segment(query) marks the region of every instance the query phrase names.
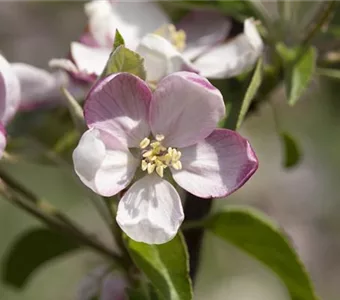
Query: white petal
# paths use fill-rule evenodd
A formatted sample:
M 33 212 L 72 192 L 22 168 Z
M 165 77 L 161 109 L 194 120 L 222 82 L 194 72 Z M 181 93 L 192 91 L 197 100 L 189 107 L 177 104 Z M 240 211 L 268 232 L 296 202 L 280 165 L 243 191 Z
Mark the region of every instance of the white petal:
M 107 47 L 112 46 L 114 39 L 116 27 L 114 16 L 113 17 L 112 5 L 110 2 L 105 0 L 101 1 L 96 1 L 96 0 L 85 4 L 85 12 L 89 20 L 88 19 L 89 26 L 89 30 L 92 35 L 98 44 L 102 47 Z
M 0 158 L 1 158 L 5 149 L 7 142 L 6 136 L 6 132 L 5 129 L 1 123 L 0 124 Z
M 90 129 L 84 133 L 80 140 L 78 145 L 73 154 L 74 167 L 77 174 L 84 184 L 100 195 L 107 196 L 111 196 L 116 194 L 122 190 L 131 182 L 139 161 L 134 158 L 127 148 L 126 148 L 117 140 L 114 137 L 95 129 Z
M 191 69 L 191 63 L 183 58 L 181 54 L 169 41 L 162 37 L 156 34 L 147 34 L 141 41 L 136 50 L 144 59 L 144 64 L 146 69 L 147 75 L 147 80 L 157 82 L 167 75 L 176 72 L 183 70 Z
M 90 31 L 97 41 L 102 46 L 111 47 L 114 38 L 115 30 L 118 29 L 124 38 L 126 43 L 127 47 L 133 50 L 136 46 L 141 37 L 148 33 L 153 32 L 162 25 L 170 22 L 167 16 L 156 3 L 145 1 L 141 2 L 135 1 L 131 2 L 123 1 L 118 1 L 114 3 L 107 1 L 92 1 L 86 5 L 85 10 L 89 18 L 89 23 Z
M 117 221 L 122 230 L 131 238 L 137 241 L 152 244 L 160 244 L 165 243 L 172 239 L 176 234 L 184 218 L 183 210 L 180 198 L 175 188 L 167 181 L 156 175 L 146 175 L 131 186 L 120 201 L 118 206 Z
M 77 67 L 71 60 L 63 58 L 52 58 L 49 62 L 48 64 L 50 68 L 55 69 L 59 69 L 67 71 L 72 73 L 76 73 L 79 72 L 78 68 Z
M 223 42 L 229 34 L 231 27 L 231 19 L 226 17 L 223 13 L 216 11 L 205 11 L 195 10 L 197 11 L 192 11 L 185 15 L 176 26 L 177 29 L 182 29 L 186 34 L 186 46 L 182 55 L 188 59 L 193 59 L 217 44 Z
M 9 122 L 16 112 L 19 106 L 21 93 L 19 80 L 10 65 L 4 57 L 0 55 L 0 121 L 5 125 Z
M 61 86 L 66 86 L 68 82 L 68 78 L 66 74 L 61 72 L 50 73 L 46 71 L 27 64 L 21 63 L 13 63 L 11 65 L 17 77 L 19 78 L 21 90 L 21 99 L 20 108 L 29 108 L 41 104 L 55 100 L 61 96 L 60 90 Z
M 252 19 L 246 19 L 244 23 L 244 34 L 247 38 L 249 42 L 252 46 L 255 52 L 261 52 L 263 48 L 263 42 L 259 33 L 257 30 L 256 26 L 253 21 Z
M 98 76 L 102 73 L 109 58 L 111 51 L 109 48 L 94 48 L 81 44 L 77 42 L 71 42 L 71 55 L 77 68 L 78 68 L 80 72 L 83 72 L 87 74 L 94 74 Z
M 218 79 L 219 78 L 226 78 L 236 76 L 246 71 L 252 67 L 261 54 L 263 47 L 263 43 L 254 25 L 251 20 L 246 20 L 244 26 L 244 33 L 239 35 L 231 41 L 225 44 L 216 47 L 207 53 L 201 56 L 194 62 L 194 66 L 197 68 L 201 75 L 205 77 Z

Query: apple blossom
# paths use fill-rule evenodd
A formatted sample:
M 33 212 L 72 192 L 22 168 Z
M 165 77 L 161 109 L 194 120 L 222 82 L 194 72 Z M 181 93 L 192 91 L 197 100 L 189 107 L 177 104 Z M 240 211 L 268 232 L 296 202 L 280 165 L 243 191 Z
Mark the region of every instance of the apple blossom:
M 4 57 L 0 55 L 0 156 L 1 156 L 6 145 L 6 134 L 5 127 L 10 120 L 14 117 L 15 113 L 19 110 L 30 110 L 56 101 L 60 101 L 60 87 L 69 85 L 69 76 L 64 72 L 59 71 L 54 73 L 50 73 L 46 71 L 24 63 L 9 63 Z
M 193 65 L 198 70 L 199 74 L 205 77 L 213 79 L 217 79 L 233 77 L 243 73 L 244 72 L 249 70 L 256 62 L 262 53 L 263 49 L 263 42 L 252 19 L 246 19 L 244 23 L 244 32 L 228 42 L 219 44 L 198 56 Z
M 100 1 L 93 1 L 85 4 L 85 11 L 88 17 L 89 31 L 77 42 L 71 42 L 71 61 L 53 59 L 50 65 L 65 69 L 78 78 L 92 82 L 101 74 L 110 55 L 115 35 L 115 29 L 119 30 L 126 41 L 126 47 L 140 54 L 144 58 L 148 82 L 156 82 L 165 76 L 177 71 L 190 71 L 200 73 L 203 77 L 214 78 L 225 78 L 239 75 L 252 67 L 262 52 L 263 44 L 255 26 L 250 18 L 244 22 L 244 32 L 232 40 L 224 43 L 231 26 L 230 21 L 218 12 L 205 12 L 195 11 L 190 13 L 181 20 L 177 26 L 178 31 L 174 25 L 170 25 L 167 17 L 155 3 L 148 2 L 144 3 L 135 3 Z M 188 37 L 186 45 L 186 36 Z
M 84 109 L 85 119 L 89 128 L 82 136 L 73 156 L 75 170 L 82 182 L 98 194 L 105 196 L 113 196 L 128 188 L 118 204 L 117 222 L 124 232 L 134 240 L 154 244 L 165 243 L 175 236 L 184 218 L 183 209 L 179 195 L 172 183 L 174 182 L 189 192 L 203 198 L 222 197 L 229 195 L 243 185 L 257 169 L 257 159 L 249 143 L 236 132 L 224 129 L 215 129 L 217 124 L 225 115 L 225 107 L 221 93 L 203 77 L 191 72 L 178 72 L 167 76 L 159 82 L 153 93 L 146 83 L 136 76 L 126 73 L 113 74 L 97 82 L 87 97 Z

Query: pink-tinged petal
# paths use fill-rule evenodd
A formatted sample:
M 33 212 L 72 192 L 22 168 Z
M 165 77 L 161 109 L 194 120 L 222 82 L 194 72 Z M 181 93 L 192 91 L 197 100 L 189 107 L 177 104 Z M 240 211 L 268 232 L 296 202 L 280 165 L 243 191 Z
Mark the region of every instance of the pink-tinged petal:
M 79 39 L 79 41 L 80 43 L 93 48 L 98 47 L 100 47 L 99 43 L 96 40 L 90 32 L 86 30 L 81 36 Z M 112 46 L 111 44 L 110 46 Z
M 258 162 L 255 154 L 248 141 L 235 132 L 230 130 L 222 129 L 216 129 L 209 137 L 195 145 L 181 149 L 182 155 L 181 159 L 182 165 L 182 170 L 178 171 L 172 169 L 173 178 L 182 188 L 195 195 L 204 198 L 225 197 L 240 188 L 254 173 L 258 167 Z
M 1 158 L 6 147 L 7 142 L 6 135 L 6 131 L 3 125 L 0 122 L 0 158 Z
M 21 95 L 20 110 L 29 110 L 36 107 L 50 103 L 54 102 L 61 97 L 60 87 L 67 86 L 68 82 L 68 78 L 65 73 L 59 72 L 50 73 L 46 71 L 27 64 L 21 63 L 12 63 L 11 65 L 13 70 L 18 78 L 19 78 L 21 90 Z
M 250 69 L 261 55 L 263 48 L 263 43 L 259 34 L 255 26 L 250 19 L 245 21 L 244 28 L 244 33 L 239 35 L 229 42 L 216 47 L 201 56 L 194 62 L 194 66 L 198 69 L 200 74 L 205 77 L 217 79 L 233 77 L 238 75 Z
M 138 147 L 142 139 L 149 136 L 150 131 L 147 119 L 150 101 L 152 96 L 151 91 L 144 81 L 134 75 L 126 73 L 117 73 L 109 76 L 98 82 L 91 90 L 87 97 L 84 109 L 86 122 L 90 128 L 95 128 L 100 129 L 109 133 L 117 138 L 122 142 L 129 147 Z
M 154 135 L 161 134 L 165 136 L 164 145 L 174 147 L 184 147 L 192 145 L 205 138 L 215 129 L 218 121 L 224 117 L 225 111 L 225 107 L 221 93 L 206 79 L 196 74 L 187 72 L 179 72 L 170 75 L 163 79 L 158 85 L 153 95 L 150 107 L 150 123 L 151 129 Z
M 213 46 L 224 41 L 228 35 L 230 31 L 231 27 L 231 20 L 225 17 L 222 13 L 211 11 L 193 11 L 185 15 L 176 26 L 177 29 L 182 29 L 186 34 L 186 47 L 183 54 L 186 58 L 191 59 L 195 58 Z
M 76 300 L 91 300 L 95 299 L 104 300 L 125 300 L 125 290 L 127 287 L 127 281 L 121 273 L 115 272 L 112 273 L 109 266 L 100 266 L 95 269 L 89 274 L 86 277 L 82 279 L 77 289 L 77 293 Z
M 157 175 L 147 175 L 133 184 L 119 202 L 117 216 L 117 222 L 124 232 L 131 238 L 137 241 L 152 244 L 160 244 L 165 243 L 172 239 L 176 234 L 184 218 L 183 210 L 180 198 L 175 188 L 167 181 L 161 178 Z
M 124 278 L 122 274 L 116 273 L 109 273 L 104 279 L 102 283 L 100 298 L 99 300 L 127 300 L 126 293 L 125 291 L 128 286 L 126 279 Z
M 104 69 L 109 58 L 111 52 L 110 48 L 94 48 L 75 42 L 71 42 L 71 56 L 74 63 L 77 68 L 81 74 L 85 77 L 85 75 L 91 75 L 100 76 Z
M 13 117 L 17 110 L 20 102 L 20 98 L 21 94 L 19 80 L 10 65 L 4 57 L 0 55 L 0 122 L 6 125 Z
M 136 50 L 144 59 L 144 65 L 146 69 L 147 76 L 147 80 L 153 82 L 157 82 L 167 75 L 180 71 L 185 70 L 193 70 L 192 64 L 182 56 L 180 52 L 166 39 L 156 34 L 146 34 L 141 41 Z
M 78 145 L 73 153 L 73 159 L 75 171 L 83 183 L 95 192 L 103 196 L 111 196 L 116 194 L 125 188 L 131 181 L 138 165 L 138 160 L 135 159 L 126 147 L 119 142 L 116 138 L 98 130 L 94 129 L 90 129 L 84 133 L 80 140 Z
M 72 77 L 73 81 L 78 82 L 80 86 L 81 85 L 82 85 L 95 82 L 98 77 L 98 75 L 94 74 L 95 73 L 90 74 L 84 71 L 79 70 L 75 63 L 68 59 L 62 58 L 54 58 L 49 61 L 49 67 L 53 69 L 62 70 L 60 71 L 65 71 Z

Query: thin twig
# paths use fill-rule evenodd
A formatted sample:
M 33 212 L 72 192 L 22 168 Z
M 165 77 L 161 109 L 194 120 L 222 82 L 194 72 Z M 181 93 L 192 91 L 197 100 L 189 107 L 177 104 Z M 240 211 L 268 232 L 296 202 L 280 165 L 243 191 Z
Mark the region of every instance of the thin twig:
M 328 20 L 330 16 L 333 11 L 336 4 L 336 1 L 333 0 L 328 3 L 324 3 L 325 7 L 321 12 L 318 18 L 318 20 L 313 27 L 309 32 L 302 42 L 302 45 L 309 45 L 311 41 L 314 37 L 319 31 L 322 27 Z
M 120 256 L 115 253 L 109 248 L 88 234 L 78 229 L 75 225 L 71 226 L 63 222 L 62 222 L 60 218 L 56 218 L 54 214 L 48 214 L 40 208 L 34 205 L 33 201 L 28 201 L 24 200 L 19 196 L 15 190 L 10 187 L 3 181 L 0 185 L 0 194 L 10 203 L 19 207 L 35 217 L 47 225 L 51 228 L 61 233 L 74 239 L 83 245 L 87 246 L 109 258 L 114 260 L 120 267 L 125 268 L 125 266 Z
M 112 225 L 112 221 L 110 218 L 110 212 L 106 209 L 105 205 L 99 203 L 103 201 L 101 197 L 95 194 L 83 185 L 77 182 L 77 185 L 81 187 L 85 192 L 90 200 L 92 204 L 95 208 L 100 216 L 103 220 L 109 229 L 110 229 Z M 45 154 L 47 158 L 66 171 L 69 172 L 73 173 L 74 171 L 68 162 L 58 155 L 53 151 L 49 150 L 48 148 L 35 138 L 31 136 L 31 139 L 36 147 L 40 148 Z

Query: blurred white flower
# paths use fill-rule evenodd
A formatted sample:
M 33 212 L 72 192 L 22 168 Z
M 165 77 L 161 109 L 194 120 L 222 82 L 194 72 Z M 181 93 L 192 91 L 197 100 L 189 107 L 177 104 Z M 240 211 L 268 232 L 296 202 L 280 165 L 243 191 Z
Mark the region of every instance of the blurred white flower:
M 71 42 L 71 61 L 59 60 L 54 60 L 53 65 L 67 70 L 77 78 L 87 81 L 93 82 L 102 72 L 111 52 L 116 29 L 120 31 L 126 42 L 126 47 L 140 54 L 144 58 L 148 82 L 157 82 L 165 76 L 178 71 L 190 71 L 199 73 L 205 77 L 214 78 L 224 78 L 238 75 L 250 68 L 261 54 L 263 45 L 255 26 L 251 20 L 246 20 L 244 33 L 229 42 L 224 42 L 230 30 L 230 20 L 218 12 L 193 12 L 184 17 L 177 26 L 171 25 L 167 16 L 154 2 L 138 2 L 128 3 L 123 1 L 112 3 L 108 1 L 93 1 L 85 4 L 85 11 L 88 17 L 88 31 L 81 37 L 79 42 Z
M 95 269 L 82 280 L 79 285 L 77 291 L 76 300 L 91 300 L 95 299 L 102 300 L 127 300 L 125 294 L 125 290 L 127 286 L 126 280 L 123 275 L 117 272 L 111 272 L 109 268 L 105 266 L 102 266 Z

